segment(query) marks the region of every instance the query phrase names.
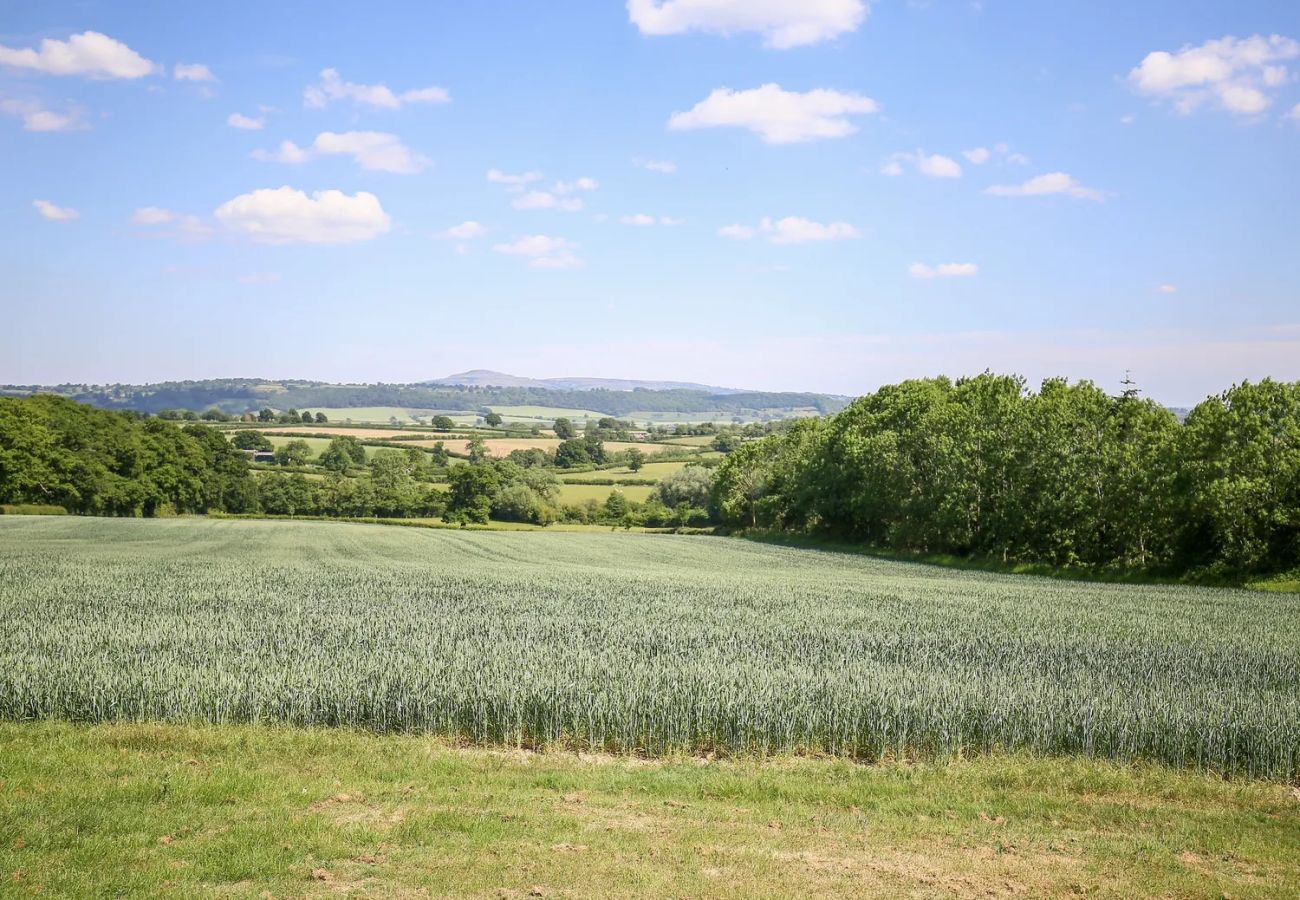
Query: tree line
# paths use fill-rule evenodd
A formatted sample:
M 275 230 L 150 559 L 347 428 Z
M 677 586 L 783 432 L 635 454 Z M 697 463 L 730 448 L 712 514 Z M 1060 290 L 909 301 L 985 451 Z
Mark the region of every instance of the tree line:
M 1223 578 L 1290 570 L 1300 565 L 1300 385 L 1271 381 L 1240 384 L 1197 405 L 1183 420 L 1130 387 L 1113 397 L 1091 383 L 1049 379 L 1034 393 L 1021 377 L 989 374 L 954 381 L 944 378 L 905 381 L 860 398 L 832 418 L 800 421 L 782 433 L 737 447 L 718 469 L 712 500 L 719 516 L 729 524 L 819 534 L 894 550 L 1099 569 L 1128 569 Z

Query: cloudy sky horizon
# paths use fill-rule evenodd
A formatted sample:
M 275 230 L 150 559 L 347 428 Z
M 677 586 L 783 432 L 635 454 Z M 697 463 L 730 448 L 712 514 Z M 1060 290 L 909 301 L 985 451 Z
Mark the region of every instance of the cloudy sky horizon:
M 376 2 L 363 9 L 236 2 L 179 13 L 159 5 L 56 1 L 8 9 L 0 18 L 0 145 L 8 176 L 0 181 L 0 383 L 137 382 L 236 376 L 405 383 L 478 367 L 534 376 L 589 375 L 857 394 L 905 377 L 997 371 L 1091 379 L 1112 390 L 1129 370 L 1149 396 L 1187 406 L 1242 379 L 1300 379 L 1300 7 L 1268 2 L 1148 1 L 1125 8 L 988 0 L 642 0 L 545 4 Z

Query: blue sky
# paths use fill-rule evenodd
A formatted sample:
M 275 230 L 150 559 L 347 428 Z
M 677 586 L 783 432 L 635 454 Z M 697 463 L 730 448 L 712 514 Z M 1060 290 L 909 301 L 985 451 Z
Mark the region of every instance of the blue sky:
M 1127 368 L 1149 393 L 1170 404 L 1188 404 L 1244 378 L 1300 379 L 1300 5 L 1271 2 L 1020 3 L 958 0 L 639 0 L 623 3 L 219 3 L 9 3 L 0 10 L 0 382 L 138 381 L 237 376 L 407 382 L 478 366 L 524 374 L 667 378 L 753 387 L 858 393 L 904 377 L 994 370 L 1093 379 L 1113 389 Z

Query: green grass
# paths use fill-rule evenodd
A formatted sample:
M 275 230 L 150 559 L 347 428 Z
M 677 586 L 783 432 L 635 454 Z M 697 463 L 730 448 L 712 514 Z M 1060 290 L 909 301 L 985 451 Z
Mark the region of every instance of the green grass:
M 684 460 L 669 462 L 649 462 L 644 464 L 638 472 L 633 472 L 626 467 L 618 467 L 571 474 L 559 473 L 561 481 L 576 480 L 603 480 L 607 479 L 616 481 L 648 479 L 659 479 L 668 474 L 685 467 L 688 463 Z
M 1092 896 L 1103 897 L 1292 897 L 1300 895 L 1300 803 L 1288 787 L 1092 761 L 996 755 L 944 765 L 885 764 L 869 766 L 819 759 L 662 760 L 455 748 L 443 739 L 266 726 L 100 725 L 0 724 L 0 894 L 11 896 L 102 897 L 578 896 L 620 898 Z
M 350 419 L 354 423 L 377 424 L 388 425 L 392 416 L 404 424 L 411 425 L 415 424 L 414 416 L 430 417 L 445 413 L 433 409 L 381 406 L 379 407 L 313 408 L 302 410 L 314 414 L 320 412 L 324 413 L 332 424 L 344 423 Z M 470 415 L 468 420 L 473 421 L 474 416 Z
M 576 505 L 584 503 L 590 499 L 602 503 L 608 498 L 611 492 L 617 491 L 630 501 L 643 502 L 648 499 L 654 487 L 644 485 L 627 485 L 623 486 L 574 484 L 561 482 L 558 494 L 559 501 L 564 504 Z M 590 472 L 588 477 L 595 477 Z
M 1300 778 L 1300 596 L 1180 586 L 1116 585 L 977 573 L 718 538 L 662 535 L 478 532 L 307 522 L 0 517 L 0 719 L 259 721 L 362 726 L 383 731 L 431 730 L 482 743 L 649 752 L 825 752 L 866 759 L 895 756 L 934 759 L 1013 748 L 1045 754 L 1152 760 L 1232 775 Z
M 20 503 L 22 504 L 0 504 L 0 515 L 23 515 L 62 516 L 68 514 L 66 509 L 62 506 L 47 504 Z
M 565 417 L 577 421 L 584 421 L 589 418 L 599 419 L 609 414 L 589 410 L 569 408 L 559 408 L 531 405 L 521 405 L 519 406 L 490 406 L 491 409 L 506 418 L 522 421 L 534 421 L 543 420 L 548 422 L 559 417 Z

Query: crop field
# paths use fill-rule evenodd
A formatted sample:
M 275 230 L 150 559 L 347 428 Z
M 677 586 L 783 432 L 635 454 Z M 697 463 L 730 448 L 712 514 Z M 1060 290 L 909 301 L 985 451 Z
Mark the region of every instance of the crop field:
M 1285 779 L 1300 777 L 1300 597 L 1169 586 L 1106 585 L 965 572 L 718 538 L 608 533 L 466 532 L 332 523 L 0 517 L 0 718 L 15 720 L 278 722 L 441 733 L 472 742 L 646 752 L 822 752 L 858 758 L 941 757 L 1001 749 L 1154 761 L 1230 774 Z

